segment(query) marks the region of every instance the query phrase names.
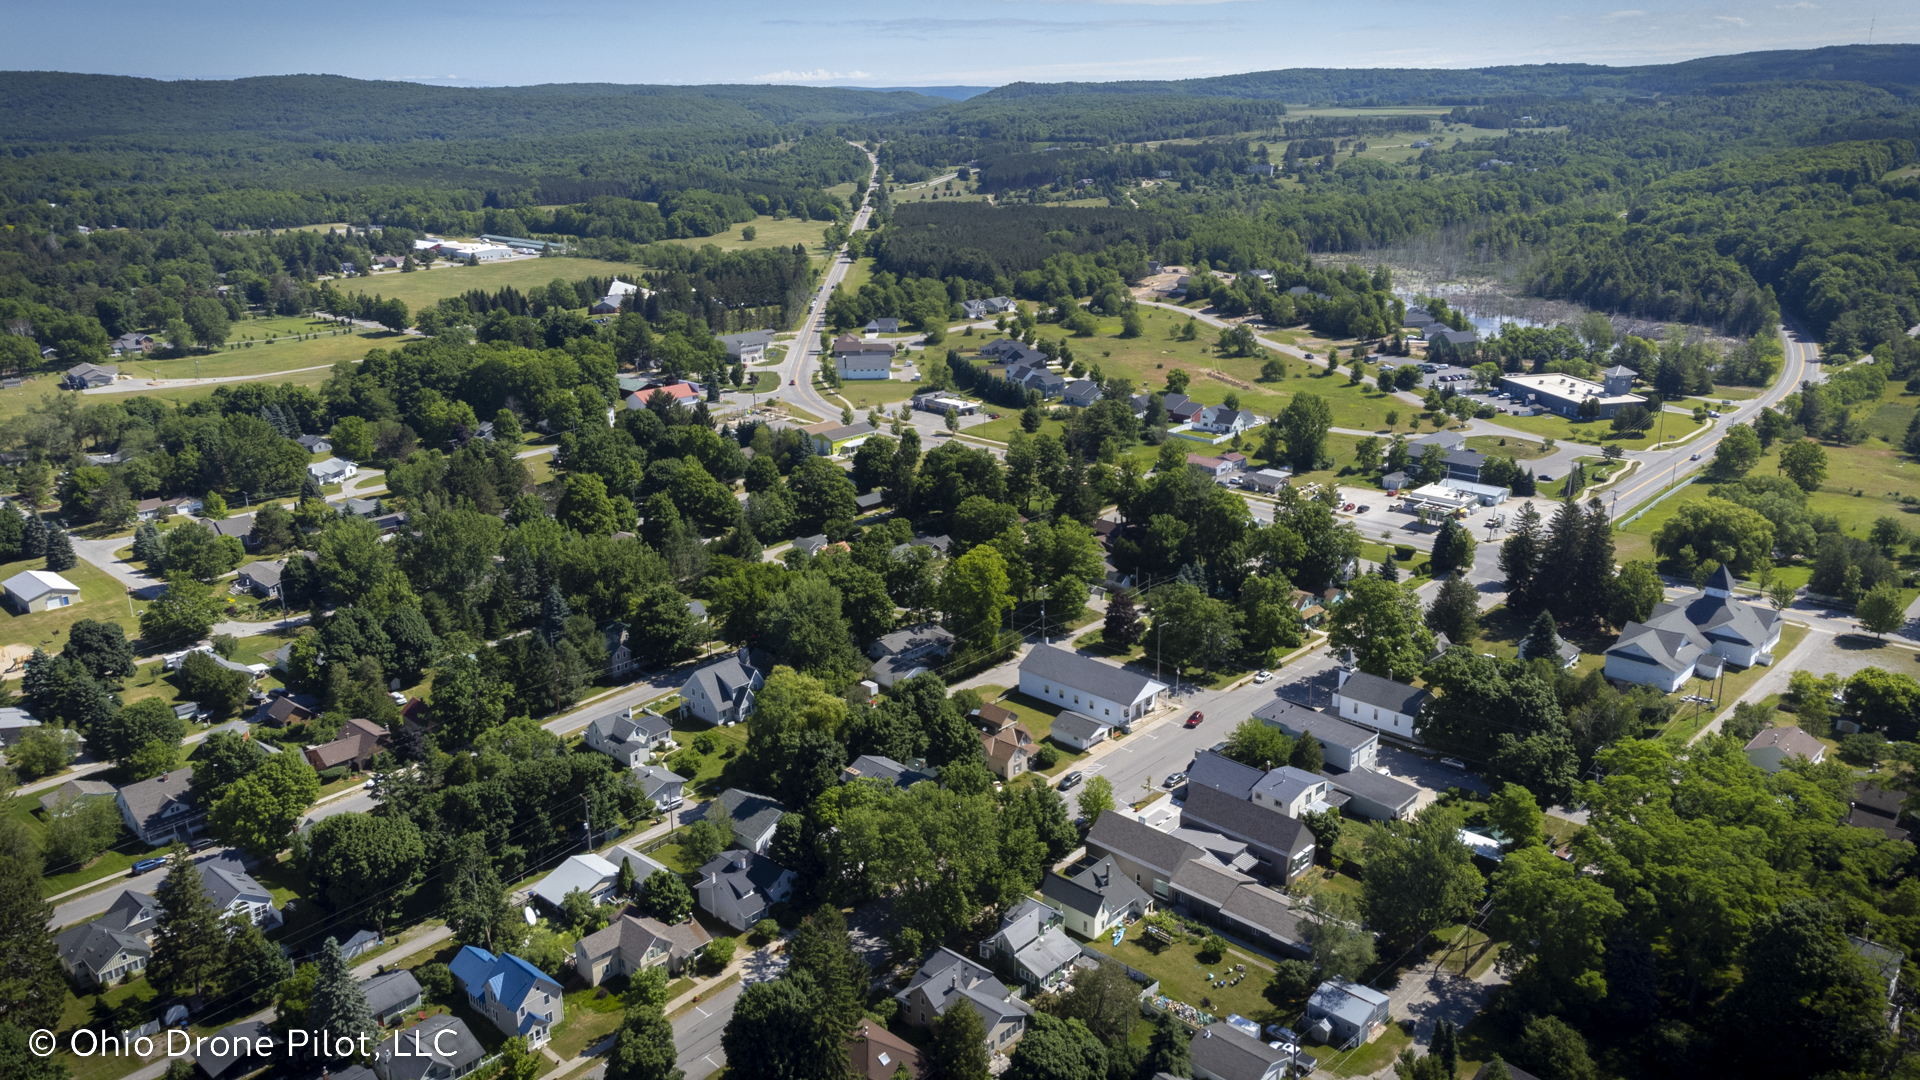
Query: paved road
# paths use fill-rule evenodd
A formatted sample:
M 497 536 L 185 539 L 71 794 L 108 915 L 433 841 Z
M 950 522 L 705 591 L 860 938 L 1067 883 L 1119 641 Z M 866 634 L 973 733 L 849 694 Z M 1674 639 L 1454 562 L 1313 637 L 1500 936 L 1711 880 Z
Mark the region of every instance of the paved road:
M 814 309 L 804 316 L 796 337 L 781 363 L 773 369 L 783 382 L 791 380 L 794 385 L 782 385 L 776 393 L 799 408 L 827 419 L 838 417 L 844 405 L 839 400 L 830 400 L 812 386 L 812 376 L 821 357 L 819 335 L 825 324 L 825 306 L 833 290 L 845 277 L 852 265 L 844 249 L 834 254 L 828 271 L 817 291 Z M 863 202 L 856 212 L 852 224 L 853 232 L 864 228 L 872 212 L 871 202 Z M 878 183 L 877 158 L 869 154 L 872 165 L 869 184 Z
M 167 874 L 166 868 L 162 867 L 136 877 L 122 877 L 114 887 L 81 896 L 57 905 L 48 926 L 55 929 L 91 919 L 105 913 L 126 892 L 130 890 L 151 894 Z M 248 864 L 240 852 L 226 847 L 213 847 L 195 854 L 193 862 L 204 870 L 211 865 L 218 864 L 245 870 Z

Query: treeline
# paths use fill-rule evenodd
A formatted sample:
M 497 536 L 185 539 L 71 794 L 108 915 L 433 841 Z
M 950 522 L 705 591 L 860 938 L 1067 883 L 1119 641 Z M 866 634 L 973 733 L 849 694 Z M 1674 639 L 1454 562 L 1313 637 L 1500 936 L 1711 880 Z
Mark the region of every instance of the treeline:
M 1020 143 L 1059 142 L 1103 144 L 1117 142 L 1219 136 L 1271 127 L 1276 119 L 1286 115 L 1286 106 L 1277 100 L 1242 101 L 1177 95 L 1117 96 L 1103 94 L 1026 96 L 1002 95 L 995 91 L 962 102 L 943 104 L 914 115 L 891 118 L 883 123 L 886 129 L 931 136 L 962 136 L 981 140 Z

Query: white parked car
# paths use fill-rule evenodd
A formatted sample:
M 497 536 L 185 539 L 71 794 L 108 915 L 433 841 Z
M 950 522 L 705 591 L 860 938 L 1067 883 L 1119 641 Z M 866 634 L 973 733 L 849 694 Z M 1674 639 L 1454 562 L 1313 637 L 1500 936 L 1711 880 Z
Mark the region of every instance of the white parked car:
M 1268 670 L 1260 670 L 1254 676 L 1253 681 L 1257 684 L 1263 684 L 1272 680 L 1273 676 L 1272 672 Z

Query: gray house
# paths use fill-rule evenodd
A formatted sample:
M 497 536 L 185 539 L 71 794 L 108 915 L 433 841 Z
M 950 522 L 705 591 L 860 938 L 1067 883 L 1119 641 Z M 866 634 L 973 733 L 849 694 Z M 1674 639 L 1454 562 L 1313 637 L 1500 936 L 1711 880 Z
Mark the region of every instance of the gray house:
M 986 1032 L 986 1043 L 990 1052 L 1005 1054 L 1024 1033 L 1033 1010 L 1018 998 L 986 968 L 949 949 L 941 948 L 930 954 L 905 989 L 894 995 L 901 1007 L 901 1017 L 909 1023 L 925 1028 L 931 1027 L 948 1008 L 963 1004 L 979 1013 Z
M 1154 901 L 1110 856 L 1094 861 L 1069 877 L 1055 873 L 1044 874 L 1040 892 L 1063 914 L 1066 928 L 1086 938 L 1094 938 L 1106 933 L 1115 925 L 1150 913 Z
M 1059 986 L 1082 949 L 1063 932 L 1064 912 L 1029 896 L 1003 915 L 998 931 L 979 945 L 981 959 L 1002 957 L 1011 964 L 1023 982 L 1030 987 L 1049 990 Z
M 868 646 L 867 654 L 874 662 L 872 669 L 874 681 L 884 688 L 889 688 L 918 674 L 932 670 L 951 652 L 955 639 L 953 633 L 934 623 L 922 623 L 895 631 L 877 639 Z
M 1188 1048 L 1194 1080 L 1278 1080 L 1285 1075 L 1290 1055 L 1222 1021 L 1211 1024 L 1194 1035 Z
M 1342 774 L 1323 773 L 1334 791 L 1347 799 L 1342 808 L 1344 812 L 1357 816 L 1379 821 L 1408 819 L 1415 811 L 1420 791 L 1411 785 L 1369 768 L 1359 768 Z
M 765 854 L 780 820 L 786 814 L 786 808 L 775 799 L 736 788 L 729 788 L 717 798 L 718 804 L 725 808 L 733 824 L 734 844 L 758 854 Z
M 66 929 L 55 937 L 54 944 L 62 967 L 75 984 L 85 990 L 100 989 L 144 971 L 152 955 L 148 942 L 140 935 L 113 928 L 110 918 L 104 918 Z
M 1321 984 L 1309 999 L 1306 1016 L 1318 1027 L 1323 1022 L 1331 1034 L 1322 1040 L 1337 1046 L 1357 1046 L 1371 1041 L 1383 1033 L 1390 1017 L 1388 996 L 1376 990 L 1337 977 Z
M 1105 811 L 1095 821 L 1086 838 L 1087 855 L 1094 859 L 1110 859 L 1143 891 L 1157 900 L 1171 900 L 1170 882 L 1183 864 L 1204 854 L 1199 847 L 1116 811 Z
M 410 970 L 402 968 L 360 981 L 359 985 L 366 998 L 371 1014 L 380 1025 L 387 1026 L 408 1012 L 421 1007 L 423 996 L 422 988 Z
M 1233 796 L 1216 788 L 1201 786 L 1190 788 L 1182 816 L 1183 825 L 1210 829 L 1245 843 L 1258 859 L 1264 875 L 1283 884 L 1289 883 L 1311 867 L 1316 838 L 1303 823 L 1273 807 Z
M 686 778 L 681 776 L 662 766 L 640 766 L 632 771 L 633 780 L 647 798 L 653 801 L 657 811 L 670 810 L 682 805 Z
M 462 1019 L 442 1013 L 431 1017 L 421 1023 L 382 1042 L 374 1051 L 373 1071 L 380 1080 L 456 1080 L 473 1072 L 487 1056 L 484 1048 Z
M 750 851 L 731 850 L 722 853 L 701 868 L 699 881 L 694 890 L 699 907 L 735 930 L 744 932 L 769 914 L 772 905 L 790 897 L 794 875 L 772 859 Z
M 267 561 L 257 561 L 241 567 L 237 576 L 237 584 L 242 588 L 262 598 L 272 598 L 280 596 L 281 582 L 286 564 L 286 559 Z
M 190 789 L 193 768 L 189 766 L 118 789 L 117 801 L 128 828 L 148 847 L 158 847 L 176 840 L 189 840 L 205 826 L 205 811 L 199 808 Z
M 587 746 L 611 757 L 626 768 L 636 768 L 644 765 L 652 753 L 669 749 L 672 745 L 671 724 L 666 718 L 644 710 L 637 715 L 630 709 L 600 717 L 590 723 L 584 733 L 583 740 Z

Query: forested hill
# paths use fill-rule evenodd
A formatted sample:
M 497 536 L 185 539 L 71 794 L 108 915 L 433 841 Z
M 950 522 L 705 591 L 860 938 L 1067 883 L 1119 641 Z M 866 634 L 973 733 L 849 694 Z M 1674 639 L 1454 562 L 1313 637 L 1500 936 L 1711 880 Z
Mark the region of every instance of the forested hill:
M 1296 68 L 1188 80 L 1006 84 L 972 100 L 978 102 L 1041 96 L 1084 95 L 1182 95 L 1305 102 L 1345 102 L 1475 104 L 1506 97 L 1627 96 L 1690 93 L 1720 84 L 1810 80 L 1857 82 L 1887 88 L 1920 86 L 1920 44 L 1838 46 L 1808 50 L 1756 52 L 1703 58 L 1672 64 L 1619 67 L 1579 64 L 1521 65 L 1463 69 L 1384 69 Z
M 68 141 L 108 137 L 191 136 L 248 132 L 279 139 L 354 143 L 547 137 L 577 133 L 701 126 L 732 129 L 881 120 L 946 102 L 915 93 L 789 86 L 562 84 L 497 88 L 455 88 L 324 75 L 275 76 L 222 81 L 167 81 L 119 76 L 17 71 L 0 73 L 0 139 L 12 142 Z

